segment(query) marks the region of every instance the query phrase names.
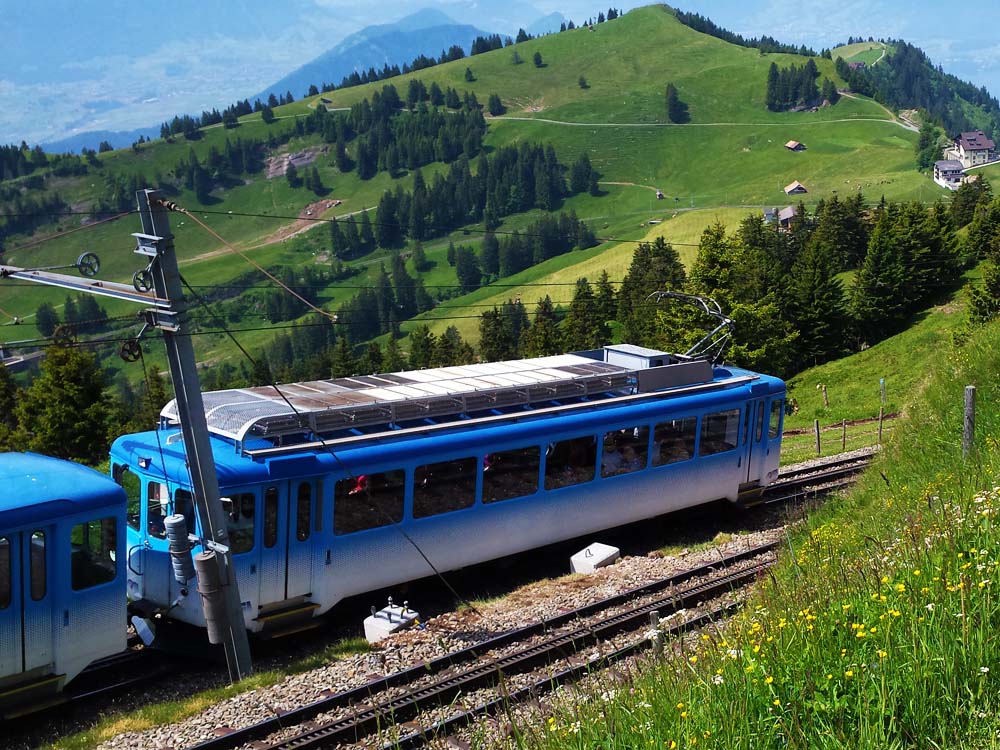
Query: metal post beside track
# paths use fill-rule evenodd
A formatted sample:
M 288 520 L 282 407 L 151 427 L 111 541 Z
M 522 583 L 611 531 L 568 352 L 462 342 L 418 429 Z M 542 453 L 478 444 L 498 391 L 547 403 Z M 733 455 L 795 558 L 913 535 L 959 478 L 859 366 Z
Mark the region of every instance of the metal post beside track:
M 972 385 L 965 387 L 963 433 L 962 448 L 963 458 L 968 457 L 974 446 L 975 422 L 975 407 L 976 387 Z
M 144 313 L 147 325 L 159 328 L 163 332 L 192 483 L 193 495 L 203 535 L 201 542 L 205 550 L 213 550 L 219 563 L 219 588 L 224 604 L 216 614 L 231 679 L 235 682 L 250 674 L 252 664 L 239 594 L 228 543 L 226 516 L 221 502 L 191 338 L 187 329 L 187 312 L 166 209 L 156 191 L 144 190 L 136 192 L 143 231 L 134 235 L 139 243 L 135 253 L 149 258 L 147 269 L 136 273 L 131 285 L 93 278 L 101 266 L 94 253 L 83 253 L 73 265 L 35 269 L 19 268 L 0 264 L 0 277 L 13 278 L 150 306 Z M 50 272 L 59 268 L 77 268 L 84 278 Z
M 239 593 L 229 545 L 226 517 L 222 504 L 207 425 L 192 340 L 187 329 L 187 310 L 166 207 L 162 204 L 157 191 L 143 190 L 136 193 L 143 231 L 153 242 L 157 255 L 150 267 L 156 293 L 171 302 L 170 312 L 147 310 L 148 321 L 162 330 L 167 349 L 169 369 L 173 384 L 192 483 L 193 495 L 203 536 L 214 543 L 219 563 L 224 616 L 219 618 L 218 625 L 221 633 L 231 680 L 235 682 L 250 674 L 252 664 Z M 208 548 L 203 537 L 203 548 Z

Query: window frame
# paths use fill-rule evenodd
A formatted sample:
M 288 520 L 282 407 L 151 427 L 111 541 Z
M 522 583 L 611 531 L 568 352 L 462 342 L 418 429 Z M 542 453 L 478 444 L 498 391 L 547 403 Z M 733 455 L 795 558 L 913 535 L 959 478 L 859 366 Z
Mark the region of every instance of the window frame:
M 479 486 L 478 467 L 482 460 L 473 455 L 442 460 L 416 466 L 408 483 L 411 488 L 411 517 L 416 520 L 439 516 L 462 511 L 474 507 L 477 499 Z M 466 493 L 460 503 L 448 505 L 447 509 L 434 512 L 419 512 L 434 498 L 423 498 L 426 479 L 434 476 L 435 470 L 442 472 L 434 467 L 447 467 L 458 465 L 458 472 L 466 474 L 465 485 L 469 484 L 471 478 L 471 493 Z M 424 480 L 418 484 L 417 476 L 424 473 Z
M 89 519 L 73 525 L 70 532 L 71 552 L 70 579 L 72 592 L 81 592 L 112 583 L 118 578 L 119 569 L 116 557 L 118 538 L 117 520 L 113 515 Z M 94 552 L 92 542 L 95 532 L 99 539 L 98 556 L 108 555 L 110 570 L 99 560 L 93 560 Z M 80 546 L 78 550 L 72 541 L 74 533 L 82 527 Z M 78 553 L 86 556 L 87 568 L 80 568 L 76 562 Z M 102 571 L 105 575 L 103 579 L 90 582 L 86 581 L 96 571 Z M 112 530 L 111 545 L 106 548 L 108 523 Z M 111 577 L 106 577 L 109 571 Z

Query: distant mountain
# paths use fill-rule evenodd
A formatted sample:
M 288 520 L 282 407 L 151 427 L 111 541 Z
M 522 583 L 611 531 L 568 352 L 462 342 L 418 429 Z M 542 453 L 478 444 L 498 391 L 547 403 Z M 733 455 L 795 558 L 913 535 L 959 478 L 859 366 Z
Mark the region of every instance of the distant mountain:
M 116 149 L 131 146 L 141 135 L 149 139 L 160 138 L 160 126 L 124 131 L 98 130 L 84 132 L 59 140 L 41 144 L 43 149 L 48 153 L 80 153 L 85 147 L 96 151 L 102 141 L 106 141 Z
M 538 19 L 525 28 L 528 33 L 534 36 L 538 36 L 559 31 L 561 25 L 567 21 L 566 17 L 561 13 L 557 11 L 549 14 Z
M 459 24 L 440 11 L 426 8 L 390 24 L 370 26 L 347 37 L 331 49 L 290 73 L 250 99 L 265 99 L 272 93 L 279 96 L 290 90 L 297 98 L 305 95 L 310 85 L 320 86 L 325 82 L 339 85 L 344 77 L 355 71 L 362 72 L 370 68 L 381 69 L 385 64 L 402 66 L 421 54 L 436 57 L 453 45 L 459 45 L 468 52 L 474 39 L 491 34 L 471 25 Z

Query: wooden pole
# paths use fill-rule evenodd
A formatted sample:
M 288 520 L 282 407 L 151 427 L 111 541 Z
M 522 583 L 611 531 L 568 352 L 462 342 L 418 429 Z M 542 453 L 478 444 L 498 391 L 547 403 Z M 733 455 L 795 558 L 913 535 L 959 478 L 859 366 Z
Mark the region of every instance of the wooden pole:
M 877 445 L 881 446 L 882 442 L 883 432 L 884 407 L 880 407 L 879 414 L 878 430 L 878 434 Z
M 814 418 L 814 424 L 815 440 L 816 450 L 817 456 L 821 454 L 821 448 L 820 429 L 819 420 Z
M 846 418 L 842 422 L 842 452 L 846 451 L 847 430 L 846 427 Z
M 962 447 L 963 457 L 967 457 L 974 447 L 975 419 L 975 403 L 976 387 L 971 385 L 965 387 L 963 436 Z

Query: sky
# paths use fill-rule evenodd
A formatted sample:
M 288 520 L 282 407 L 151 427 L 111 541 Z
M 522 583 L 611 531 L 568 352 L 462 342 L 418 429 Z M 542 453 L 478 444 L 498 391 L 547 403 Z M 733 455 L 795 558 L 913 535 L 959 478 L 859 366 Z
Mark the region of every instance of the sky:
M 354 0 L 185 0 L 144 6 L 122 0 L 0 0 L 0 24 L 5 42 L 0 54 L 0 142 L 45 142 L 90 129 L 124 130 L 155 125 L 175 114 L 225 106 L 261 90 L 364 26 L 395 21 L 421 7 L 435 7 L 457 21 L 508 35 L 553 11 L 579 22 L 607 7 L 579 0 L 393 0 L 362 4 Z M 1000 2 L 976 2 L 973 24 L 946 10 L 937 0 L 678 0 L 677 7 L 701 13 L 734 32 L 755 36 L 765 33 L 785 42 L 804 43 L 818 49 L 855 35 L 904 38 L 925 50 L 944 69 L 1000 95 L 1000 37 L 990 32 L 1000 26 Z M 627 10 L 644 2 L 609 3 Z

